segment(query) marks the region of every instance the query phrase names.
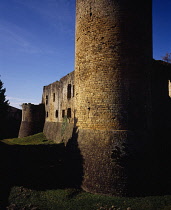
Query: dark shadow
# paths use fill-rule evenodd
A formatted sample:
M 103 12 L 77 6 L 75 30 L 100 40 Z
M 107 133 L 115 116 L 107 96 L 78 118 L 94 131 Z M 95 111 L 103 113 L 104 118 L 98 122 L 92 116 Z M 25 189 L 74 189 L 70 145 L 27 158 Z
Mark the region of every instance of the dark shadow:
M 66 171 L 65 173 L 66 168 L 65 163 L 66 165 L 66 150 L 64 144 L 55 145 L 36 145 L 32 146 L 6 145 L 1 142 L 0 147 L 0 167 L 1 171 L 0 176 L 0 209 L 8 204 L 8 197 L 12 186 L 22 186 L 31 189 L 39 190 L 58 189 L 67 187 L 65 177 Z
M 145 129 L 147 132 L 147 136 L 143 130 L 143 125 L 141 130 L 133 132 L 135 136 L 131 136 L 126 143 L 121 145 L 121 148 L 115 146 L 112 152 L 111 158 L 122 168 L 123 168 L 123 172 L 127 175 L 125 184 L 125 188 L 128 189 L 127 194 L 130 196 L 143 196 L 160 195 L 164 195 L 171 194 L 171 151 L 171 98 L 169 97 L 168 84 L 168 80 L 171 80 L 171 64 L 166 63 L 161 61 L 153 61 L 153 67 L 151 71 L 151 97 L 152 101 L 151 110 L 149 111 L 151 120 L 149 124 L 150 126 Z M 131 107 L 134 109 L 136 107 Z M 137 120 L 137 124 L 139 123 Z
M 71 188 L 69 187 L 80 188 L 82 181 L 82 157 L 78 146 L 77 139 L 78 135 L 76 127 L 73 131 L 72 138 L 68 142 L 66 146 L 62 143 L 61 144 L 45 145 L 29 145 L 25 146 L 17 145 L 7 145 L 1 142 L 0 143 L 0 205 L 0 209 L 4 209 L 8 204 L 8 199 L 11 187 L 14 186 L 22 186 L 31 189 L 39 190 L 58 189 Z
M 66 150 L 67 164 L 67 169 L 68 171 L 66 175 L 67 175 L 66 179 L 70 187 L 80 188 L 82 183 L 83 177 L 83 158 L 81 154 L 81 152 L 78 145 L 78 131 L 76 126 L 73 130 L 72 136 L 69 140 L 66 146 Z
M 10 178 L 9 177 L 11 171 L 9 165 L 9 159 L 10 159 L 8 155 L 9 155 L 8 150 L 8 146 L 0 142 L 0 210 L 4 210 L 8 203 L 8 197 L 10 192 L 11 186 Z
M 152 172 L 151 183 L 153 184 L 153 188 L 157 194 L 170 194 L 171 192 L 171 163 L 170 165 L 171 159 L 171 107 L 171 99 L 167 96 L 163 101 L 159 100 L 156 104 L 153 110 L 153 140 L 153 144 L 151 147 L 151 160 L 153 160 L 152 164 L 153 174 Z
M 152 78 L 151 86 L 152 88 L 152 125 L 153 137 L 152 135 L 151 145 L 149 149 L 149 160 L 151 160 L 149 167 L 149 172 L 151 173 L 150 182 L 153 190 L 153 194 L 164 195 L 171 193 L 171 163 L 170 165 L 171 159 L 171 151 L 170 153 L 171 145 L 171 137 L 170 139 L 171 133 L 171 98 L 169 97 L 168 82 L 171 78 L 171 64 L 161 61 L 153 61 Z
M 19 146 L 15 145 L 9 146 L 5 146 L 3 152 L 6 156 L 6 160 L 2 159 L 4 167 L 8 173 L 8 180 L 11 185 L 20 185 L 31 188 L 41 190 L 50 189 L 54 189 L 64 187 L 64 174 L 65 152 L 65 148 L 64 144 L 54 145 L 49 145 Z
M 14 138 L 18 137 L 18 135 L 20 127 L 22 114 L 21 110 L 13 107 L 9 106 L 6 114 L 3 118 L 1 115 L 0 120 L 0 140 L 7 138 Z

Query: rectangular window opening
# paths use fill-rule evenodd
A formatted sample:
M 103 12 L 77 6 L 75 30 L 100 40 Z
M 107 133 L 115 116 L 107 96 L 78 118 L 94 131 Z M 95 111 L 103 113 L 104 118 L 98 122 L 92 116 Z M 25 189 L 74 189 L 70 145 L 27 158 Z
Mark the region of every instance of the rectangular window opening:
M 67 111 L 67 118 L 71 118 L 71 108 L 68 108 Z
M 67 91 L 67 98 L 70 99 L 71 97 L 71 84 L 68 84 Z
M 53 102 L 55 102 L 55 93 L 53 93 Z
M 75 85 L 73 85 L 73 98 L 75 95 Z
M 66 117 L 65 116 L 65 110 L 62 110 L 62 118 Z
M 46 95 L 46 106 L 48 103 L 48 95 Z
M 58 110 L 56 110 L 55 115 L 57 119 L 58 117 Z

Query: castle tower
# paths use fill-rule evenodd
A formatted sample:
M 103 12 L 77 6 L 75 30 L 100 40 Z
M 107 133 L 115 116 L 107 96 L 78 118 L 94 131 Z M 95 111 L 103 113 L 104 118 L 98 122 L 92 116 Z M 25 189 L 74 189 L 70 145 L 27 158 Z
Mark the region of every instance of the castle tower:
M 152 60 L 152 21 L 151 0 L 140 1 L 134 0 L 76 0 L 76 49 L 75 72 L 75 108 L 76 106 L 75 118 L 77 129 L 77 139 L 83 160 L 84 165 L 83 172 L 84 173 L 82 185 L 83 189 L 91 192 L 118 195 L 129 195 L 142 190 L 145 180 L 148 179 L 145 173 L 146 162 L 149 138 L 149 128 L 150 118 L 149 114 L 150 106 L 149 81 L 149 71 Z
M 22 104 L 22 121 L 20 127 L 19 136 L 17 137 L 21 138 L 35 134 L 41 132 L 43 132 L 43 128 L 45 119 L 45 113 L 44 104 L 35 105 L 30 103 L 26 103 Z

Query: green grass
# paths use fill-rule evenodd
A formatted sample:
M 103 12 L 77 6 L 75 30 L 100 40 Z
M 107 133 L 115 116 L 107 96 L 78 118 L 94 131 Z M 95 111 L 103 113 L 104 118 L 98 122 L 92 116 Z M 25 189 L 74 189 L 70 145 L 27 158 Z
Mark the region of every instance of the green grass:
M 43 133 L 40 133 L 30 136 L 22 138 L 17 138 L 9 139 L 1 140 L 1 142 L 2 142 L 9 145 L 35 145 L 50 144 L 54 144 L 54 141 L 48 140 L 46 138 L 44 134 Z
M 29 210 L 171 210 L 171 195 L 161 196 L 156 196 L 133 198 L 121 198 L 109 196 L 92 194 L 76 189 L 65 189 L 37 190 L 33 187 L 29 189 L 30 188 L 23 187 L 22 185 L 12 184 L 9 189 L 8 200 L 8 207 L 5 209 L 12 210 L 18 210 L 22 209 Z M 6 139 L 1 141 L 7 146 L 1 152 L 5 149 L 10 151 L 14 150 L 11 146 L 16 145 L 33 145 L 31 149 L 34 149 L 34 145 L 45 145 L 54 144 L 54 142 L 47 140 L 43 133 L 40 133 L 35 135 L 23 138 Z M 18 155 L 20 151 L 24 149 L 17 146 L 14 152 L 16 156 L 15 152 L 16 150 Z M 43 148 L 40 146 L 39 150 L 43 151 L 44 156 L 44 146 Z M 42 182 L 48 182 L 47 178 Z M 17 161 L 16 165 L 19 163 Z M 12 171 L 9 173 L 12 174 Z M 24 147 L 25 149 L 28 147 Z
M 171 196 L 156 196 L 140 198 L 121 198 L 109 196 L 101 195 L 97 195 L 88 193 L 75 189 L 64 189 L 41 191 L 37 191 L 15 186 L 11 190 L 9 198 L 10 207 L 16 207 L 13 209 L 29 209 L 52 210 L 93 210 L 134 210 L 171 210 Z

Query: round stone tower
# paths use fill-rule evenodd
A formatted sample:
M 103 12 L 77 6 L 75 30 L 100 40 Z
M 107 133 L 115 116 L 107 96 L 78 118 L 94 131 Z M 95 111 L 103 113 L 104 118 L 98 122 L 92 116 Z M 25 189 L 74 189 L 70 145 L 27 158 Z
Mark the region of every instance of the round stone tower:
M 75 72 L 75 98 L 76 102 L 75 119 L 77 130 L 77 138 L 78 144 L 83 160 L 83 178 L 82 185 L 83 189 L 91 192 L 118 195 L 126 195 L 137 194 L 136 190 L 143 190 L 144 182 L 148 180 L 148 175 L 144 173 L 145 167 L 148 168 L 146 162 L 148 151 L 150 115 L 150 106 L 149 75 L 152 59 L 152 21 L 151 0 L 147 0 L 140 2 L 136 0 L 76 0 L 76 49 Z
M 17 137 L 21 138 L 35 134 L 41 132 L 43 132 L 43 128 L 45 119 L 45 115 L 44 104 L 35 105 L 30 103 L 26 103 L 22 104 L 22 121 L 20 127 L 19 136 Z

